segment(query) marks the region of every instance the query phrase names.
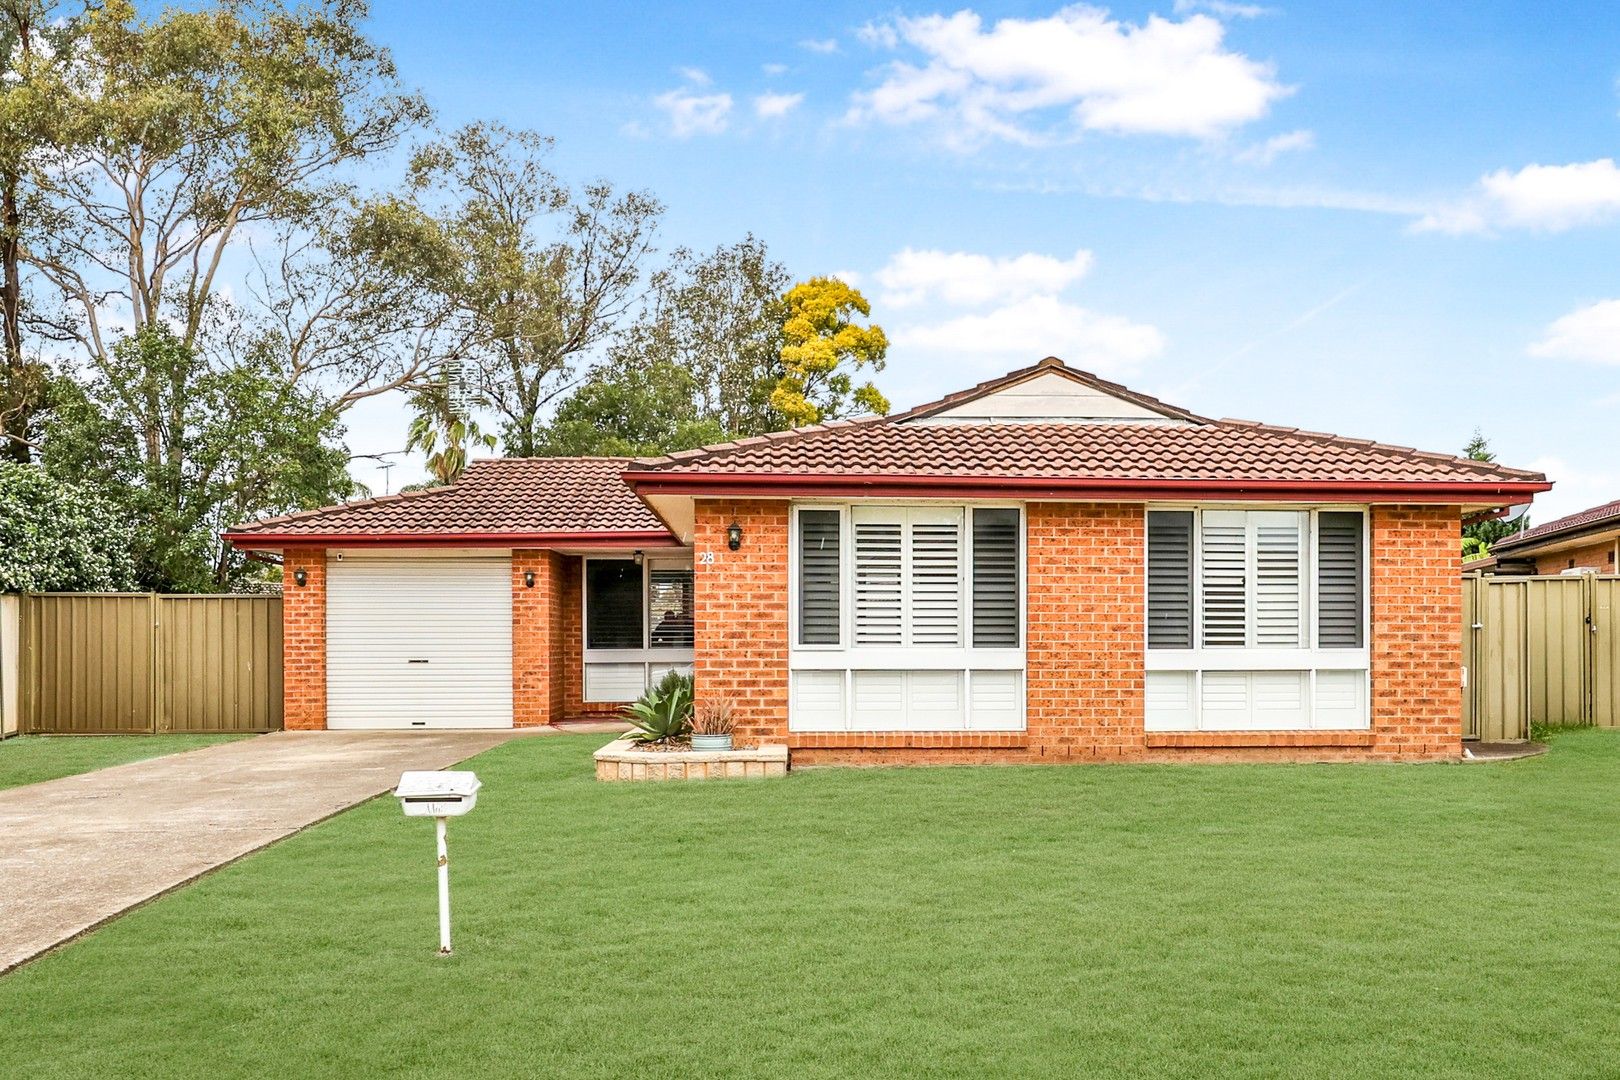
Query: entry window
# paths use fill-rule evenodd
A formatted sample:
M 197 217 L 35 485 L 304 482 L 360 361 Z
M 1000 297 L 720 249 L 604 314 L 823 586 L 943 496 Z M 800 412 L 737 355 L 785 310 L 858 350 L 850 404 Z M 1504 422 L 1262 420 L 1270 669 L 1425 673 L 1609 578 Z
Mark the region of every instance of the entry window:
M 639 649 L 643 647 L 643 569 L 633 560 L 590 559 L 585 563 L 586 623 L 586 647 L 592 649 Z
M 693 571 L 689 569 L 655 569 L 648 571 L 649 644 L 653 648 L 692 648 L 694 644 L 694 590 Z

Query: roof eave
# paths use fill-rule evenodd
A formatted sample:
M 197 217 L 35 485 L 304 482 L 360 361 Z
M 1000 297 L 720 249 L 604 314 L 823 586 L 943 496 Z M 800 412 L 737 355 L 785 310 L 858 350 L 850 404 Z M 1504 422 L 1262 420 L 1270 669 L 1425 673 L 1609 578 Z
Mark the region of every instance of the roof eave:
M 957 497 L 972 498 L 1059 498 L 1069 500 L 1184 500 L 1213 498 L 1296 501 L 1517 505 L 1552 487 L 1545 481 L 1468 480 L 1464 481 L 1396 481 L 1192 480 L 1152 478 L 1070 478 L 855 474 L 725 473 L 630 472 L 625 480 L 641 494 L 665 493 L 733 495 L 812 496 L 820 495 Z

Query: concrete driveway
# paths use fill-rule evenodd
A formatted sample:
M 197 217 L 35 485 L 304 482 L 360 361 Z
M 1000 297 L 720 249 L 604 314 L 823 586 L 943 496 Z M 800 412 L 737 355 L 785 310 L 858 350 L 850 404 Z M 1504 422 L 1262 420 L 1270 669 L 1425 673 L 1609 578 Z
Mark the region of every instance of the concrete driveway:
M 93 928 L 127 909 L 391 788 L 404 770 L 444 768 L 524 733 L 507 730 L 422 732 L 284 732 L 223 744 L 0 792 L 0 973 Z

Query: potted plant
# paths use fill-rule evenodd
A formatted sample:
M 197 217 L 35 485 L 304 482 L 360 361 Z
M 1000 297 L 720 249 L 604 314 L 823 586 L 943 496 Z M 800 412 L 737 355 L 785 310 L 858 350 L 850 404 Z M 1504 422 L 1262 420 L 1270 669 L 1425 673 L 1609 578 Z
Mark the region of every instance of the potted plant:
M 733 735 L 735 721 L 730 703 L 724 699 L 706 702 L 696 708 L 691 725 L 691 740 L 693 749 L 699 751 L 730 751 L 733 747 Z
M 646 744 L 678 742 L 689 733 L 692 727 L 693 677 L 671 670 L 638 700 L 624 707 L 623 713 L 634 729 L 628 736 L 633 740 Z

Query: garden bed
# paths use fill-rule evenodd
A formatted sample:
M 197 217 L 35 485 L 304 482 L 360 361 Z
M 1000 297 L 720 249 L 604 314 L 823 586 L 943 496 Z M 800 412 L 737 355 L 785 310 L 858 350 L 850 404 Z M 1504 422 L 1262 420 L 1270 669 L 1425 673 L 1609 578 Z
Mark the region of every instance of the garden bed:
M 764 778 L 786 776 L 788 769 L 788 748 L 784 745 L 769 745 L 725 751 L 696 751 L 688 749 L 644 748 L 631 739 L 619 739 L 595 752 L 596 779 L 607 781 L 629 781 L 696 780 L 734 778 Z

